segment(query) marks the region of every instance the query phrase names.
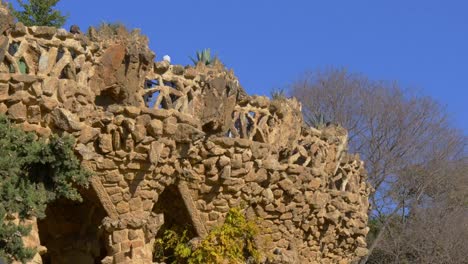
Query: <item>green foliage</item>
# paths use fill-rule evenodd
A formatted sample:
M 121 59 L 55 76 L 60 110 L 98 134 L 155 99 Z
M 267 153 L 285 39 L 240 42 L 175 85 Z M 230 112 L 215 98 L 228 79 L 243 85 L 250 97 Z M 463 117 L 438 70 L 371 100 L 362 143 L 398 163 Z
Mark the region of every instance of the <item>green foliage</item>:
M 26 133 L 19 129 L 12 127 L 7 118 L 0 116 L 0 250 L 0 258 L 13 259 L 24 261 L 31 257 L 34 251 L 24 247 L 20 237 L 29 234 L 29 228 L 22 226 L 17 226 L 8 221 L 14 214 L 18 214 L 20 220 L 33 216 L 44 218 L 47 204 L 59 198 L 64 198 L 80 202 L 82 198 L 75 187 L 88 187 L 88 180 L 90 173 L 80 167 L 80 163 L 73 151 L 73 140 L 69 137 L 52 136 L 49 141 L 42 139 L 38 140 L 34 134 Z
M 156 260 L 168 263 L 168 262 L 176 264 L 186 262 L 186 259 L 192 254 L 191 249 L 188 245 L 189 239 L 188 230 L 177 227 L 173 227 L 173 229 L 169 229 L 164 231 L 163 237 L 156 239 L 154 247 L 154 255 Z
M 325 118 L 327 117 L 321 113 L 317 114 L 311 114 L 309 118 L 308 122 L 311 126 L 316 128 L 319 129 L 324 128 L 329 121 Z
M 65 23 L 67 16 L 63 16 L 58 10 L 54 10 L 53 8 L 60 0 L 30 0 L 25 3 L 23 0 L 16 0 L 22 9 L 22 11 L 18 11 L 14 9 L 11 2 L 9 6 L 11 12 L 18 20 L 20 22 L 27 26 L 43 26 L 62 27 Z
M 227 215 L 224 224 L 221 226 L 212 230 L 205 239 L 201 242 L 201 246 L 193 252 L 188 262 L 190 264 L 217 263 L 244 263 L 251 256 L 257 264 L 260 258 L 260 254 L 256 247 L 254 240 L 256 235 L 258 235 L 259 230 L 255 222 L 247 220 L 239 208 L 231 208 Z
M 3 263 L 2 260 L 7 259 L 11 261 L 14 259 L 12 257 L 24 263 L 25 262 L 33 257 L 35 253 L 35 250 L 30 248 L 24 248 L 22 240 L 22 236 L 27 236 L 32 228 L 29 227 L 16 225 L 10 222 L 5 222 L 0 224 L 0 263 Z M 3 219 L 5 218 L 5 213 L 0 211 L 0 218 Z
M 256 246 L 254 239 L 259 234 L 259 229 L 254 221 L 248 221 L 239 208 L 232 208 L 227 214 L 225 221 L 222 225 L 214 229 L 203 239 L 198 247 L 193 252 L 189 244 L 189 238 L 187 235 L 187 230 L 180 232 L 180 230 L 166 230 L 162 239 L 157 239 L 155 244 L 156 254 L 161 256 L 161 250 L 172 249 L 174 256 L 163 256 L 160 260 L 165 261 L 170 258 L 174 263 L 202 264 L 227 263 L 237 264 L 244 263 L 249 259 L 251 263 L 259 263 L 260 259 L 260 254 Z
M 212 65 L 218 59 L 217 56 L 212 57 L 210 49 L 208 48 L 209 49 L 205 49 L 196 52 L 196 58 L 194 58 L 190 57 L 190 58 L 194 64 L 195 65 L 197 65 L 199 63 L 201 63 L 205 65 Z

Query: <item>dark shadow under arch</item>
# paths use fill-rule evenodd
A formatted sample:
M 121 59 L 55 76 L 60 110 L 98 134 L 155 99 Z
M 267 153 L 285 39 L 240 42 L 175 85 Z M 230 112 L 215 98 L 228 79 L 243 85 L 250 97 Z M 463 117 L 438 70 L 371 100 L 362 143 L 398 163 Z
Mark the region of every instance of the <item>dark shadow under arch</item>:
M 81 263 L 86 264 L 100 264 L 102 259 L 107 255 L 106 246 L 103 231 L 99 228 L 103 219 L 107 215 L 92 187 L 85 190 L 80 191 L 83 198 L 83 203 L 74 202 L 64 199 L 60 199 L 48 205 L 45 218 L 38 221 L 38 227 L 41 244 L 47 248 L 47 253 L 42 256 L 43 264 Z

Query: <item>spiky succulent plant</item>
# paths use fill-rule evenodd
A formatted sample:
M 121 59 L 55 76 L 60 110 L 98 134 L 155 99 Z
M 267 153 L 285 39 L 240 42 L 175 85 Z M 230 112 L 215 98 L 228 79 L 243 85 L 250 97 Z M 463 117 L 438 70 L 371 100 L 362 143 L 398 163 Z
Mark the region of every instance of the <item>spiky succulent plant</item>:
M 324 128 L 329 122 L 323 113 L 317 113 L 315 114 L 310 115 L 308 122 L 311 126 L 316 128 L 319 129 Z
M 202 63 L 205 65 L 212 65 L 215 61 L 217 58 L 217 56 L 212 57 L 211 54 L 211 50 L 208 48 L 196 52 L 196 58 L 190 57 L 190 58 L 195 65 L 196 65 L 201 62 Z

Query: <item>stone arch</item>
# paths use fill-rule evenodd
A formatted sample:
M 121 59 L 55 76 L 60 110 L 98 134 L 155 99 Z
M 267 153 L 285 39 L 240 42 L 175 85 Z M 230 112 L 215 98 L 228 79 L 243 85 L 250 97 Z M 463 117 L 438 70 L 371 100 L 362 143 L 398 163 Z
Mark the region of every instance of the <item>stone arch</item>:
M 185 182 L 180 182 L 177 184 L 173 184 L 166 187 L 162 193 L 160 193 L 158 200 L 153 207 L 152 212 L 156 214 L 162 214 L 164 218 L 164 223 L 158 231 L 155 238 L 162 238 L 165 230 L 172 229 L 187 230 L 190 238 L 203 237 L 207 234 L 206 228 L 200 218 L 197 210 L 190 194 L 188 187 Z
M 80 192 L 83 198 L 83 202 L 75 202 L 64 199 L 60 199 L 48 205 L 45 218 L 38 221 L 39 237 L 42 245 L 47 248 L 47 252 L 41 256 L 44 264 L 58 264 L 73 263 L 94 264 L 101 263 L 101 261 L 107 254 L 104 230 L 100 228 L 103 219 L 107 215 L 98 198 L 93 188 L 89 188 Z

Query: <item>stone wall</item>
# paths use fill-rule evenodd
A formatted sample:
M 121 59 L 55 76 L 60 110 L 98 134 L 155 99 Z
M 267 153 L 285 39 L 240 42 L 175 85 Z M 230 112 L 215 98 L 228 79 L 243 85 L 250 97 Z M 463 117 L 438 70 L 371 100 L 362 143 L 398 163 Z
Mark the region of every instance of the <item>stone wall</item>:
M 21 24 L 2 23 L 0 42 L 0 113 L 5 114 L 25 130 L 46 137 L 53 133 L 73 135 L 76 139 L 75 149 L 85 167 L 93 171 L 92 191 L 100 209 L 83 215 L 91 223 L 102 219 L 99 231 L 92 231 L 94 241 L 105 248 L 106 255 L 101 263 L 152 263 L 153 242 L 167 219 L 189 223 L 198 237 L 203 237 L 215 226 L 221 224 L 230 207 L 243 206 L 248 217 L 259 219 L 263 231 L 257 240 L 271 263 L 350 263 L 366 253 L 367 220 L 369 187 L 363 165 L 358 156 L 347 153 L 347 131 L 331 125 L 320 130 L 304 126 L 299 103 L 293 99 L 270 100 L 266 97 L 246 95 L 232 71 L 226 70 L 223 65 L 187 67 L 172 65 L 165 61 L 154 62 L 154 54 L 147 46 L 148 40 L 137 31 L 129 32 L 122 28 L 97 31 L 91 28 L 87 36 L 49 27 L 26 27 Z M 85 249 L 91 245 L 85 243 L 74 251 L 64 251 L 46 238 L 41 237 L 41 244 L 56 255 L 46 255 L 52 263 L 64 263 L 66 259 L 81 257 L 83 263 L 92 263 L 101 257 L 99 250 Z M 51 225 L 39 223 L 39 234 L 49 232 L 41 229 Z M 74 232 L 76 237 L 87 232 Z

